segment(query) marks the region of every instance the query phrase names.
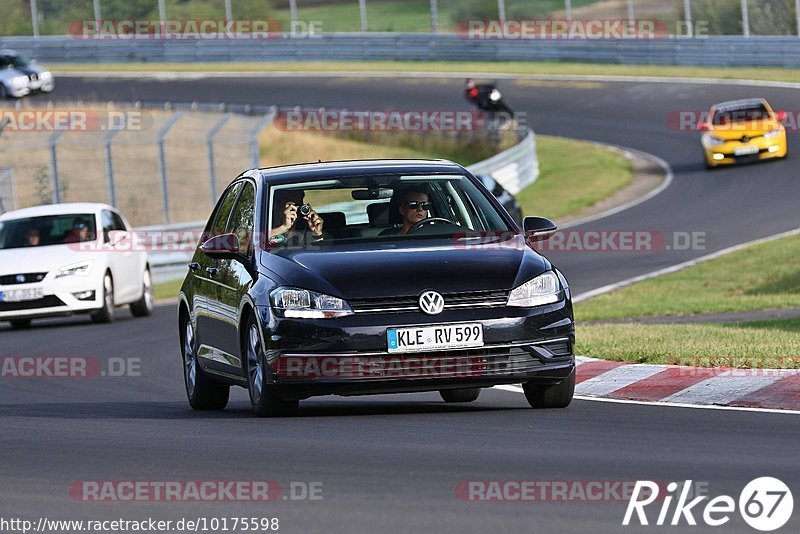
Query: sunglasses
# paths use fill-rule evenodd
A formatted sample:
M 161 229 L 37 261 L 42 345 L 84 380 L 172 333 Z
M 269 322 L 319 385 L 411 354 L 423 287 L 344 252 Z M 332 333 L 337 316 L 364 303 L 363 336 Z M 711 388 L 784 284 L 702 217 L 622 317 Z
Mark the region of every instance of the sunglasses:
M 403 203 L 404 205 L 413 210 L 419 209 L 426 210 L 430 210 L 432 207 L 432 202 L 428 201 L 423 202 L 417 201 L 408 201 Z

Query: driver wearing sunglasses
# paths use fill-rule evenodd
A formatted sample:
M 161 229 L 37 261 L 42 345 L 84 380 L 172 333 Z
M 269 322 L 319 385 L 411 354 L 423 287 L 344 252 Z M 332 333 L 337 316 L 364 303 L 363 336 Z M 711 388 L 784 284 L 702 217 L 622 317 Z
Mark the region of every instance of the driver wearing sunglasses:
M 429 217 L 432 204 L 429 199 L 429 195 L 424 187 L 416 188 L 417 187 L 406 190 L 401 193 L 397 207 L 401 217 L 402 225 L 389 231 L 382 232 L 381 235 L 406 235 L 409 229 L 415 224 Z

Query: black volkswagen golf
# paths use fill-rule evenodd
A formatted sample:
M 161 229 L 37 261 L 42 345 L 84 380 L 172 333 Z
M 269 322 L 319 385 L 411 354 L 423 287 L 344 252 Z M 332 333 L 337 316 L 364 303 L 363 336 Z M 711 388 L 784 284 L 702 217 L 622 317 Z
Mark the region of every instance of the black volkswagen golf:
M 380 160 L 304 164 L 248 171 L 235 179 L 222 195 L 209 220 L 180 292 L 179 325 L 186 391 L 192 408 L 214 410 L 226 407 L 230 386 L 247 387 L 254 411 L 261 416 L 290 415 L 304 398 L 323 395 L 355 395 L 438 391 L 445 402 L 476 401 L 482 388 L 520 383 L 533 408 L 567 407 L 575 387 L 574 326 L 570 291 L 565 277 L 534 249 L 534 241 L 546 239 L 557 229 L 551 220 L 525 217 L 523 231 L 475 177 L 457 163 L 441 160 Z

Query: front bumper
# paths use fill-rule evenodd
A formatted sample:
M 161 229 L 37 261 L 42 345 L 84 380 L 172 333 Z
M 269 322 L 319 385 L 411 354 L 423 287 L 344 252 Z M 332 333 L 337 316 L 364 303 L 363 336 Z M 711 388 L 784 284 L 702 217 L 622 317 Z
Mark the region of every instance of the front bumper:
M 452 310 L 433 317 L 415 313 L 360 315 L 331 320 L 302 321 L 276 318 L 268 308 L 259 308 L 266 349 L 268 383 L 275 393 L 288 399 L 302 399 L 319 395 L 355 395 L 431 391 L 530 382 L 557 383 L 574 371 L 574 328 L 571 305 L 567 299 L 558 303 L 533 309 L 503 307 L 483 310 Z M 386 328 L 455 323 L 479 322 L 483 325 L 484 343 L 483 347 L 428 352 L 388 353 Z
M 787 154 L 787 144 L 785 134 L 770 138 L 759 137 L 746 144 L 738 140 L 729 141 L 721 145 L 717 146 L 706 144 L 703 145 L 706 161 L 709 166 L 726 165 L 741 163 L 753 162 L 761 160 L 777 158 L 784 158 Z M 751 146 L 757 147 L 758 151 L 752 154 L 746 154 L 736 155 L 736 151 Z
M 0 285 L 0 293 L 6 294 L 13 291 L 24 290 L 41 290 L 43 297 L 39 299 L 7 302 L 6 300 L 0 301 L 0 321 L 52 317 L 93 312 L 103 306 L 103 283 L 102 278 L 98 281 L 88 277 L 80 277 L 76 276 L 53 279 L 51 273 L 41 283 L 27 284 Z M 80 299 L 75 295 L 93 291 L 93 298 L 85 300 Z

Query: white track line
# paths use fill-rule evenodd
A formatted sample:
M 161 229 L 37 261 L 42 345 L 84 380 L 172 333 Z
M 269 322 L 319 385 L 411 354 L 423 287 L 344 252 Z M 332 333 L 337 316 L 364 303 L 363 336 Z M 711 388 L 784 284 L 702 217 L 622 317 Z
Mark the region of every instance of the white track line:
M 575 395 L 574 400 L 624 404 L 673 408 L 680 408 L 729 411 L 738 411 L 777 414 L 800 415 L 800 411 L 796 410 L 786 410 L 766 408 L 760 408 L 729 406 L 703 405 L 658 401 L 659 402 L 640 401 L 621 399 L 613 399 L 601 397 L 595 397 Z M 496 389 L 516 393 L 523 393 L 521 386 L 509 385 L 497 385 L 492 389 Z
M 638 364 L 633 364 L 629 365 L 622 365 L 585 381 L 576 386 L 576 393 L 582 395 L 605 396 L 624 387 L 650 377 L 666 369 L 666 366 Z

